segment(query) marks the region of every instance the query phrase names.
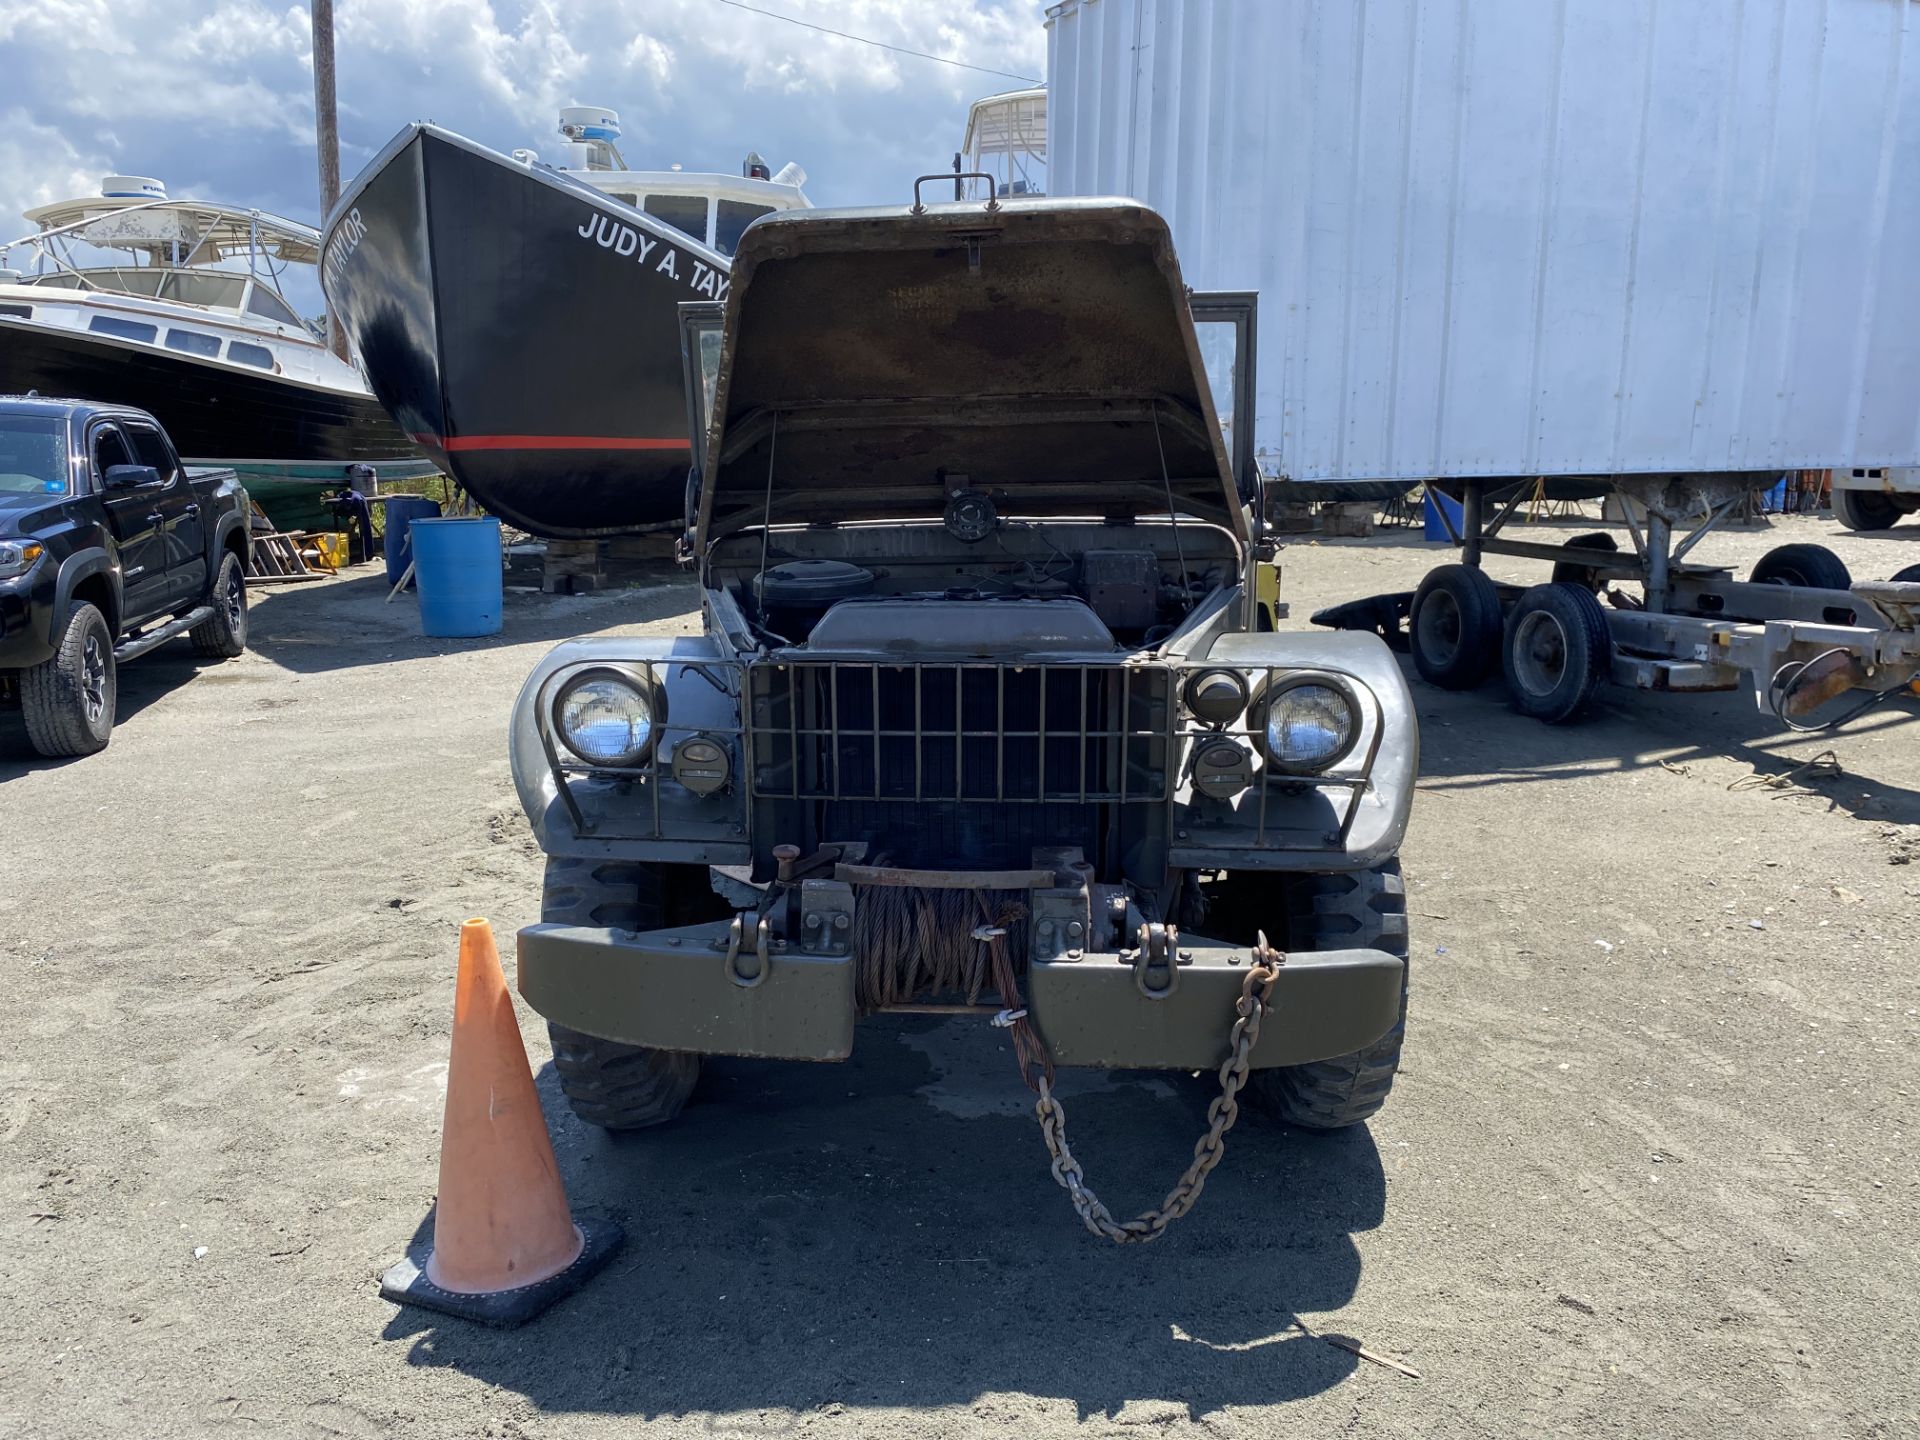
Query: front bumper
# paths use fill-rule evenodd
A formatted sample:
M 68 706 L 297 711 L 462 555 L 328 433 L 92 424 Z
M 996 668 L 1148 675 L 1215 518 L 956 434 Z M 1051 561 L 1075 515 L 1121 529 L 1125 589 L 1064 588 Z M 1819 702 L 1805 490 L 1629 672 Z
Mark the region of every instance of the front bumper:
M 857 1014 L 854 955 L 770 949 L 763 967 L 753 954 L 729 956 L 729 923 L 714 923 L 646 932 L 540 924 L 517 935 L 520 993 L 546 1018 L 573 1030 L 623 1043 L 689 1052 L 828 1061 L 851 1055 Z M 1188 956 L 1169 994 L 1145 994 L 1132 964 L 1113 952 L 1032 961 L 1025 977 L 1025 1005 L 1055 1060 L 1062 1065 L 1199 1070 L 1215 1068 L 1227 1057 L 1228 1035 L 1251 956 L 1249 950 L 1189 934 L 1179 944 Z M 1251 1062 L 1255 1067 L 1293 1065 L 1357 1051 L 1383 1036 L 1399 1019 L 1405 961 L 1372 948 L 1293 953 L 1279 973 Z
M 52 620 L 53 586 L 50 576 L 51 568 L 44 559 L 39 566 L 22 576 L 0 582 L 0 670 L 22 669 L 41 663 L 54 653 L 49 638 Z

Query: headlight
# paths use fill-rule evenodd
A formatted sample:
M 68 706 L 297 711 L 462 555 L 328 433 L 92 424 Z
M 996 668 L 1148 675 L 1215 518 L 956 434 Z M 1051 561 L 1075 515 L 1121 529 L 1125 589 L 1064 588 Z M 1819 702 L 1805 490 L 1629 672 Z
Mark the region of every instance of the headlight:
M 32 541 L 0 541 L 0 580 L 11 579 L 24 574 L 34 566 L 44 553 L 42 544 Z
M 587 764 L 614 768 L 638 765 L 650 755 L 664 712 L 663 699 L 658 691 L 619 671 L 592 669 L 567 682 L 556 694 L 552 713 L 556 732 L 566 747 Z
M 1352 695 L 1329 679 L 1304 678 L 1275 685 L 1263 699 L 1265 710 L 1259 735 L 1266 758 L 1278 769 L 1295 773 L 1324 771 L 1350 752 L 1358 737 L 1360 726 L 1358 707 Z
M 1201 721 L 1218 726 L 1228 724 L 1240 716 L 1246 708 L 1248 696 L 1246 680 L 1239 672 L 1216 669 L 1196 673 L 1186 683 L 1185 696 L 1188 707 Z

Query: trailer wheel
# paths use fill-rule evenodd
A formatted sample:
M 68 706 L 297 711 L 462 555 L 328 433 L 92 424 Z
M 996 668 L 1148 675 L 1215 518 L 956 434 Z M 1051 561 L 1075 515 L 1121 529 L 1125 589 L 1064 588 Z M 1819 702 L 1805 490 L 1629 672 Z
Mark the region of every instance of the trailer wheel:
M 1454 690 L 1470 689 L 1482 682 L 1493 669 L 1501 635 L 1501 602 L 1496 584 L 1477 567 L 1456 563 L 1436 567 L 1423 579 L 1413 598 L 1409 616 L 1410 646 L 1417 672 L 1432 685 Z
M 1831 494 L 1834 512 L 1843 525 L 1854 531 L 1877 531 L 1889 528 L 1896 524 L 1904 513 L 1903 507 L 1892 498 L 1879 492 L 1836 488 Z
M 1903 568 L 1890 577 L 1891 581 L 1895 583 L 1920 583 L 1920 563 Z
M 1563 561 L 1554 564 L 1551 577 L 1554 582 L 1579 583 L 1591 592 L 1598 592 L 1603 582 L 1601 574 L 1591 567 Z M 1607 532 L 1596 532 L 1574 537 L 1567 543 L 1578 547 L 1616 552 L 1619 548 L 1616 538 Z
M 1514 710 L 1550 724 L 1568 723 L 1585 713 L 1611 674 L 1612 643 L 1605 612 L 1594 595 L 1574 582 L 1554 582 L 1525 590 L 1506 619 L 1502 652 L 1503 668 Z
M 1852 580 L 1847 566 L 1833 551 L 1816 544 L 1796 543 L 1777 547 L 1767 552 L 1756 564 L 1750 577 L 1753 584 L 1765 583 L 1843 591 L 1851 588 Z

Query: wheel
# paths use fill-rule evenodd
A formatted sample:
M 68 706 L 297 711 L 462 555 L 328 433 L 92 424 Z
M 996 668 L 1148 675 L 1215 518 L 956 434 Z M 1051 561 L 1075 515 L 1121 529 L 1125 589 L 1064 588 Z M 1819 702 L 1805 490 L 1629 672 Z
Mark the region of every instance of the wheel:
M 234 658 L 245 652 L 248 624 L 246 588 L 243 570 L 238 556 L 229 551 L 225 553 L 216 575 L 211 597 L 215 613 L 188 632 L 195 652 L 205 657 Z
M 1313 1131 L 1335 1131 L 1363 1122 L 1376 1113 L 1387 1100 L 1399 1067 L 1406 1029 L 1408 986 L 1403 974 L 1399 1015 L 1394 1027 L 1362 1051 L 1300 1065 L 1257 1070 L 1250 1073 L 1245 1091 L 1256 1105 L 1290 1124 Z M 1405 959 L 1410 951 L 1404 887 L 1397 859 L 1370 871 L 1303 877 L 1295 889 L 1290 940 L 1317 948 L 1375 948 Z
M 1605 612 L 1594 595 L 1578 584 L 1558 581 L 1526 590 L 1507 617 L 1502 650 L 1503 668 L 1514 710 L 1554 725 L 1576 719 L 1588 708 L 1611 674 L 1612 643 Z
M 1899 522 L 1905 512 L 1903 507 L 1890 496 L 1874 491 L 1835 488 L 1832 492 L 1833 508 L 1836 516 L 1844 526 L 1855 531 L 1877 531 L 1887 529 Z
M 1920 582 L 1920 563 L 1902 568 L 1889 578 L 1895 583 L 1903 583 Z
M 1492 580 L 1477 568 L 1458 563 L 1439 566 L 1426 576 L 1415 593 L 1409 616 L 1410 646 L 1417 671 L 1428 682 L 1445 689 L 1470 689 L 1482 682 L 1493 669 L 1501 630 L 1500 595 Z
M 1756 564 L 1750 576 L 1752 583 L 1766 583 L 1845 591 L 1852 585 L 1849 569 L 1837 554 L 1823 546 L 1805 543 L 1796 543 L 1777 547 L 1767 552 Z
M 1591 592 L 1598 592 L 1603 584 L 1603 577 L 1590 567 L 1564 561 L 1553 564 L 1552 581 L 1580 584 Z M 1605 532 L 1595 532 L 1574 537 L 1569 543 L 1579 547 L 1617 552 L 1619 548 L 1615 536 Z
M 70 611 L 54 657 L 19 673 L 22 718 L 32 747 L 43 757 L 68 757 L 96 753 L 107 745 L 113 727 L 117 694 L 117 676 L 112 635 L 103 615 L 93 604 L 81 602 Z
M 666 1124 L 677 1117 L 696 1088 L 701 1062 L 696 1054 L 627 1045 L 583 1034 L 549 1021 L 548 1028 L 560 1087 L 575 1115 L 584 1122 L 610 1130 L 633 1130 Z M 679 873 L 696 868 L 557 858 L 547 859 L 541 914 L 543 922 L 650 930 L 668 923 L 669 897 L 685 891 L 687 877 Z M 699 890 L 706 890 L 705 875 L 699 875 Z

